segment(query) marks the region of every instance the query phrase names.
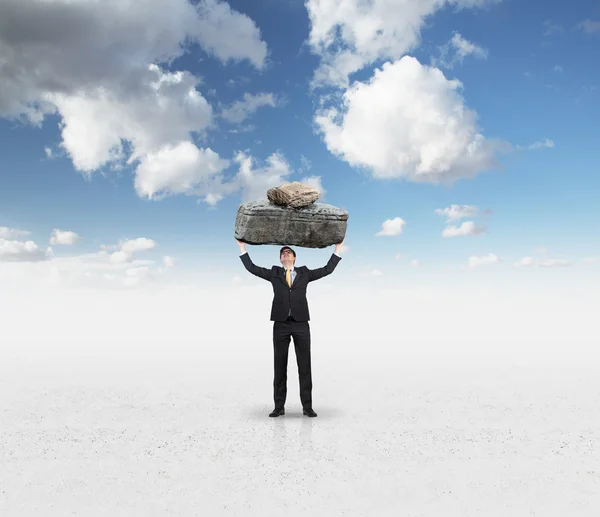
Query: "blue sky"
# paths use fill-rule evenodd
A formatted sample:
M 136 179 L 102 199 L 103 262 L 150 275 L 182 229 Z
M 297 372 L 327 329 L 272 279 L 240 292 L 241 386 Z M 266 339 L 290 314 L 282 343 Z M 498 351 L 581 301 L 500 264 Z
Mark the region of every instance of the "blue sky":
M 508 268 L 525 257 L 533 257 L 533 264 L 566 265 L 587 270 L 600 255 L 598 194 L 600 69 L 594 64 L 600 48 L 600 5 L 594 2 L 490 1 L 459 0 L 464 9 L 428 7 L 432 2 L 406 1 L 390 7 L 377 2 L 360 16 L 350 10 L 318 11 L 316 2 L 262 0 L 257 2 L 201 3 L 197 19 L 185 0 L 174 2 L 168 9 L 151 0 L 123 10 L 120 23 L 115 24 L 109 9 L 102 10 L 94 43 L 79 41 L 85 31 L 70 30 L 61 42 L 58 23 L 46 25 L 46 50 L 38 50 L 31 35 L 44 18 L 39 2 L 7 2 L 0 28 L 0 45 L 11 57 L 0 69 L 0 227 L 5 229 L 0 266 L 99 253 L 101 245 L 112 247 L 97 259 L 148 267 L 134 260 L 153 260 L 158 268 L 166 254 L 176 266 L 191 272 L 207 263 L 231 275 L 240 273 L 233 227 L 238 206 L 274 185 L 306 179 L 325 190 L 322 201 L 348 209 L 350 217 L 346 241 L 347 270 L 392 276 L 413 261 L 440 268 L 468 268 L 469 257 L 494 257 L 489 264 L 472 262 L 473 268 Z M 163 96 L 151 97 L 143 68 L 158 63 L 163 74 L 185 71 L 199 79 L 195 89 L 205 104 L 186 105 L 186 89 L 164 90 Z M 196 162 L 184 166 L 175 152 L 156 159 L 166 147 L 187 140 L 197 153 L 209 149 L 219 156 L 194 155 Z M 54 228 L 79 236 L 52 246 L 52 257 L 24 252 L 20 243 L 30 240 L 45 251 Z M 93 141 L 122 137 L 124 160 L 107 161 L 106 149 Z M 436 154 L 439 161 L 453 154 L 434 182 L 433 166 L 413 161 L 446 146 L 450 151 Z M 251 254 L 263 266 L 278 262 L 276 246 L 250 247 Z M 463 158 L 476 133 L 501 146 L 481 149 L 479 158 Z M 45 98 L 56 111 L 34 120 L 24 117 L 26 107 Z M 453 205 L 476 207 L 477 214 L 449 221 L 437 212 Z M 302 250 L 298 262 L 317 267 L 332 250 Z M 342 48 L 361 65 L 346 76 L 332 51 Z M 248 93 L 267 102 L 252 112 L 244 103 L 237 119 L 231 107 Z M 471 221 L 480 231 L 462 236 L 442 237 L 443 229 Z M 126 240 L 149 239 L 132 255 L 110 258 Z M 219 168 L 220 185 L 240 181 L 238 189 L 203 183 L 211 166 Z M 84 1 L 73 13 L 84 27 L 95 11 Z M 253 178 L 240 179 L 240 153 L 252 161 Z M 474 110 L 476 121 L 459 117 L 454 129 L 448 129 L 451 116 L 463 109 Z M 386 45 L 360 23 L 367 18 L 379 23 Z M 317 121 L 321 108 L 338 110 L 325 130 Z M 400 230 L 377 236 L 386 220 L 405 220 Z M 336 44 L 330 48 L 318 27 L 338 28 Z M 175 44 L 187 35 L 198 40 L 178 56 Z M 125 161 L 135 145 L 147 167 Z M 411 29 L 406 20 L 413 20 L 419 37 L 411 44 L 403 43 Z M 105 89 L 108 101 L 90 100 L 99 85 Z M 439 121 L 445 135 L 421 122 L 429 118 Z M 59 1 L 49 4 L 61 19 L 60 8 L 69 5 Z M 144 27 L 162 36 L 139 37 Z M 347 35 L 360 33 L 364 39 L 356 44 Z M 345 106 L 340 99 L 349 89 L 352 96 Z M 319 69 L 327 79 L 314 86 Z M 462 88 L 448 88 L 451 80 L 461 81 Z M 221 195 L 217 202 L 207 202 L 207 195 Z M 135 177 L 145 186 L 136 192 Z M 159 104 L 172 103 L 161 114 Z M 155 189 L 167 185 L 166 196 Z M 445 75 L 436 77 L 431 64 Z M 63 123 L 71 136 L 60 134 Z M 267 160 L 277 152 L 276 165 Z M 493 168 L 480 166 L 494 160 Z M 312 11 L 317 29 L 309 20 Z

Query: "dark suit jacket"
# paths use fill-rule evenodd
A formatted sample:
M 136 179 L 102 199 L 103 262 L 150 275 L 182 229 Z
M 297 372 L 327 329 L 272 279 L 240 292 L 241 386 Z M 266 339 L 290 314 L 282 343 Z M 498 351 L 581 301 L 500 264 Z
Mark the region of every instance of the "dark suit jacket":
M 309 321 L 310 317 L 306 293 L 308 283 L 324 277 L 332 273 L 341 259 L 333 253 L 325 267 L 311 270 L 305 266 L 295 267 L 296 277 L 290 289 L 285 278 L 285 268 L 274 265 L 269 269 L 255 265 L 251 260 L 247 252 L 239 257 L 248 271 L 258 277 L 268 281 L 272 284 L 274 293 L 270 321 L 286 321 L 291 307 L 292 315 L 296 321 Z

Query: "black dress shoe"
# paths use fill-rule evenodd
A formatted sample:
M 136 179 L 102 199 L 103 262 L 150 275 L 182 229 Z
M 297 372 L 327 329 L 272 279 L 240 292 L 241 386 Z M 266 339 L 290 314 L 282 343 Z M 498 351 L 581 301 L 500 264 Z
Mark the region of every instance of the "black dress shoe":
M 303 410 L 303 414 L 310 417 L 317 417 L 317 415 L 313 410 L 312 408 L 304 408 Z
M 269 415 L 269 417 L 277 417 L 285 414 L 285 412 L 284 408 L 275 408 Z

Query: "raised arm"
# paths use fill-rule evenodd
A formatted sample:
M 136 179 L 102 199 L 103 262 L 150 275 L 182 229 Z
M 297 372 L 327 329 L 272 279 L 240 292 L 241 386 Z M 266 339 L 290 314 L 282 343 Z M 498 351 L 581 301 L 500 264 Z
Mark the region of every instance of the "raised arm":
M 236 239 L 237 242 L 240 248 L 240 258 L 243 264 L 248 271 L 254 275 L 265 280 L 270 280 L 272 273 L 270 269 L 265 268 L 255 265 L 251 260 L 245 248 L 245 243 Z
M 338 255 L 343 244 L 343 240 L 342 242 L 336 245 L 335 252 L 331 256 L 326 266 L 314 270 L 308 269 L 308 280 L 309 282 L 317 280 L 331 274 L 335 269 L 342 257 Z

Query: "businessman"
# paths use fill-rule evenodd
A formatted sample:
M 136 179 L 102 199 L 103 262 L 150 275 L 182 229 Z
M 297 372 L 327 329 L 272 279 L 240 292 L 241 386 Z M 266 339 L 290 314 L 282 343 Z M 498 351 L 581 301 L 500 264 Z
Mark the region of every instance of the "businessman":
M 284 408 L 287 392 L 287 370 L 290 339 L 293 338 L 297 362 L 300 388 L 300 396 L 304 415 L 311 417 L 317 416 L 312 407 L 311 340 L 309 322 L 310 318 L 306 294 L 308 283 L 322 278 L 332 273 L 341 259 L 340 252 L 343 241 L 337 245 L 326 266 L 312 270 L 304 266 L 295 267 L 296 255 L 295 251 L 286 245 L 280 249 L 280 261 L 283 267 L 274 265 L 269 269 L 255 265 L 251 260 L 245 248 L 245 243 L 236 239 L 240 249 L 240 259 L 247 270 L 256 276 L 270 282 L 274 291 L 270 320 L 273 321 L 274 371 L 274 399 L 275 407 L 269 416 L 276 417 L 286 414 Z

